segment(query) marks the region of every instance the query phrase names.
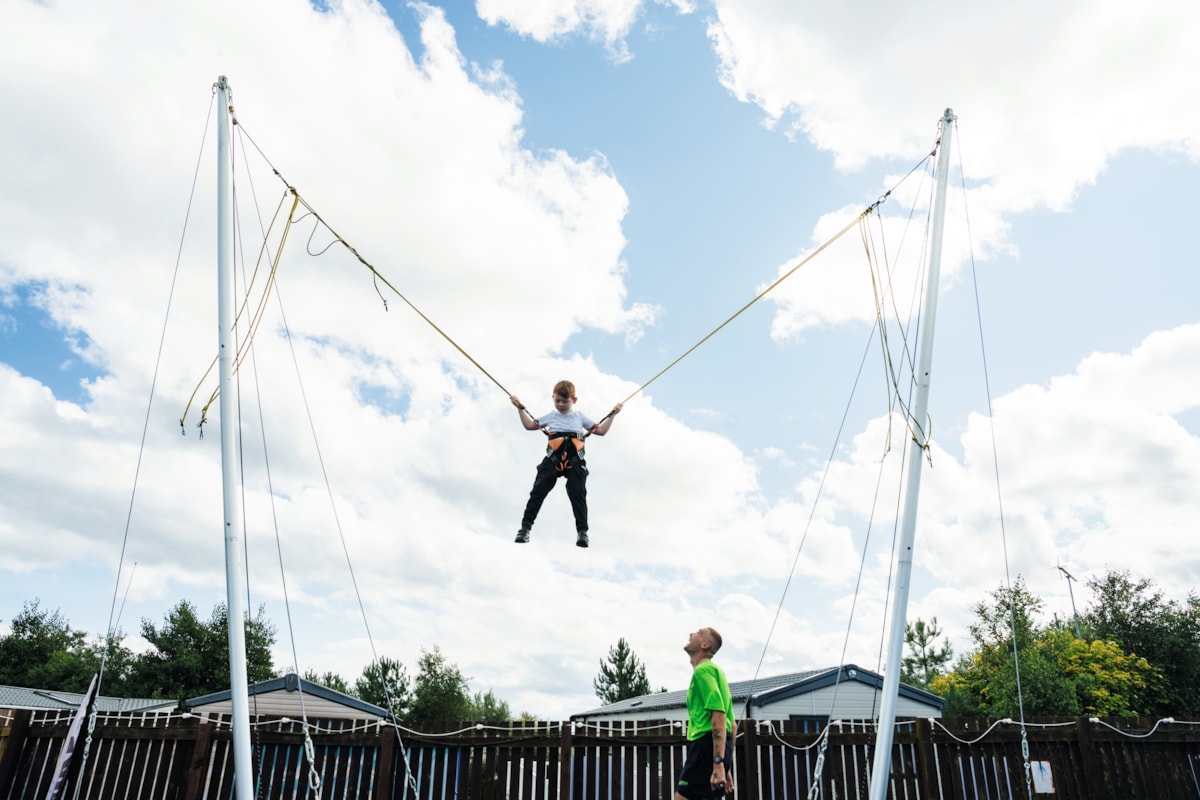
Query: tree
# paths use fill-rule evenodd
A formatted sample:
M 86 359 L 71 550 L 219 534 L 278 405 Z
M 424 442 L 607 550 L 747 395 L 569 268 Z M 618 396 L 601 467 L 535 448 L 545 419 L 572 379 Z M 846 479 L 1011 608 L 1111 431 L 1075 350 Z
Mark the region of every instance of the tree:
M 1090 641 L 1078 638 L 1073 629 L 1057 623 L 1042 634 L 1034 646 L 1047 652 L 1052 663 L 1056 664 L 1073 686 L 1080 713 L 1092 716 L 1133 716 L 1138 714 L 1143 705 L 1147 690 L 1161 682 L 1161 673 L 1144 658 L 1124 653 L 1115 642 L 1094 639 Z
M 463 721 L 471 719 L 474 711 L 466 680 L 457 666 L 446 659 L 436 644 L 432 650 L 423 650 L 419 662 L 409 719 L 418 722 L 443 721 Z
M 13 618 L 10 633 L 0 638 L 0 684 L 72 692 L 85 692 L 93 675 L 100 671 L 102 657 L 105 651 L 105 640 L 99 638 L 90 644 L 85 632 L 72 629 L 59 609 L 51 611 L 40 607 L 40 600 L 35 598 L 32 602 L 26 600 L 20 613 Z M 119 631 L 107 640 L 109 660 L 105 665 L 104 684 L 109 691 L 120 690 L 127 676 L 132 653 L 122 645 L 123 636 Z
M 123 644 L 124 634 L 120 629 L 116 629 L 107 639 L 95 638 L 89 647 L 97 664 L 97 671 L 102 671 L 100 684 L 97 691 L 109 693 L 119 696 L 131 696 L 130 688 L 135 660 L 133 652 Z
M 1146 689 L 1142 714 L 1179 716 L 1200 714 L 1200 610 L 1200 598 L 1191 592 L 1184 603 L 1168 600 L 1147 579 L 1133 580 L 1127 571 L 1111 571 L 1087 582 L 1095 598 L 1082 619 L 1089 635 L 1118 643 L 1124 651 L 1143 657 L 1161 672 L 1161 682 Z
M 615 645 L 609 649 L 607 664 L 603 659 L 600 663 L 600 672 L 593 682 L 595 693 L 604 704 L 609 704 L 630 698 L 650 694 L 651 690 L 644 666 L 630 648 L 628 643 L 622 636 Z
M 40 599 L 26 601 L 20 614 L 13 618 L 11 632 L 0 640 L 0 683 L 18 686 L 80 692 L 85 691 L 94 672 L 92 663 L 84 663 L 82 656 L 86 647 L 86 634 L 82 631 L 72 630 L 58 609 L 51 611 L 40 608 Z
M 197 617 L 195 606 L 186 600 L 182 600 L 166 614 L 161 628 L 157 628 L 149 619 L 142 619 L 141 632 L 152 649 L 135 657 L 131 679 L 132 688 L 143 696 L 185 699 L 230 688 L 227 611 L 224 603 L 217 603 L 206 623 Z M 274 642 L 275 628 L 265 617 L 265 607 L 260 607 L 257 616 L 245 622 L 245 642 L 248 680 L 253 683 L 271 678 L 274 672 L 270 650 Z
M 1030 593 L 1022 578 L 1018 576 L 1010 590 L 1002 584 L 990 594 L 991 602 L 981 601 L 973 609 L 979 621 L 969 627 L 972 638 L 977 645 L 1010 642 L 1015 634 L 1018 650 L 1028 646 L 1035 631 L 1035 617 L 1043 611 L 1044 601 Z
M 1073 690 L 1053 665 L 1047 662 L 1045 653 L 1033 648 L 1036 632 L 1034 621 L 1044 602 L 1029 592 L 1019 576 L 1009 591 L 1003 584 L 990 594 L 990 600 L 977 603 L 975 611 L 978 621 L 969 627 L 975 650 L 959 659 L 950 675 L 935 676 L 929 687 L 948 700 L 947 714 L 1017 717 L 1023 709 L 1025 715 L 1067 715 L 1079 713 Z M 1020 667 L 1020 693 L 1018 687 L 1014 654 Z
M 408 673 L 403 664 L 397 660 L 383 656 L 365 667 L 361 675 L 355 682 L 353 694 L 360 699 L 389 710 L 398 718 L 403 718 L 411 703 Z
M 1140 713 L 1139 700 L 1158 679 L 1152 666 L 1144 659 L 1124 653 L 1116 644 L 1081 640 L 1059 620 L 1040 628 L 1035 621 L 1044 604 L 1018 578 L 1009 592 L 1003 585 L 991 593 L 991 602 L 980 602 L 975 609 L 979 621 L 970 628 L 975 650 L 959 660 L 950 674 L 934 676 L 929 688 L 947 700 L 946 716 L 983 715 L 997 717 L 1077 716 L 1085 714 L 1126 715 Z
M 473 712 L 469 718 L 487 724 L 500 724 L 509 722 L 512 718 L 512 713 L 507 703 L 495 696 L 491 689 L 485 693 L 477 692 L 472 696 L 472 708 Z
M 357 696 L 346 681 L 342 676 L 331 671 L 320 673 L 312 669 L 306 669 L 302 676 L 305 680 L 345 694 Z
M 1044 601 L 1030 594 L 1022 579 L 1018 578 L 1009 592 L 1002 586 L 992 593 L 992 604 L 980 603 L 975 610 L 980 622 L 969 629 L 977 646 L 973 668 L 967 676 L 967 684 L 981 713 L 996 717 L 1015 717 L 1020 716 L 1077 715 L 1080 711 L 1073 688 L 1055 665 L 1046 658 L 1047 653 L 1034 647 L 1037 634 L 1034 619 L 1044 606 Z M 1020 679 L 1018 692 L 1018 667 Z
M 981 716 L 982 713 L 968 684 L 966 677 L 973 665 L 973 654 L 961 658 L 950 672 L 935 676 L 928 687 L 931 692 L 943 698 L 946 702 L 946 706 L 943 710 L 943 716 L 949 718 Z
M 948 639 L 944 638 L 940 647 L 937 643 L 938 638 L 943 636 L 943 632 L 938 626 L 937 618 L 933 617 L 929 624 L 918 618 L 912 623 L 906 623 L 905 632 L 905 643 L 911 654 L 903 658 L 902 663 L 901 681 L 922 688 L 928 688 L 933 678 L 942 673 L 944 667 L 954 655 Z

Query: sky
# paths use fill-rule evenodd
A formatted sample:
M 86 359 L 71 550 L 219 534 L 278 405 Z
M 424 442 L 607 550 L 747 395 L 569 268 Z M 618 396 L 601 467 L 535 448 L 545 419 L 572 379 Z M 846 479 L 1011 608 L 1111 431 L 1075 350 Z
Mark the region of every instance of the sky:
M 1200 580 L 1195 536 L 1200 510 L 1200 266 L 1191 238 L 1200 187 L 1200 8 L 1193 3 L 856 4 L 731 0 L 481 0 L 471 3 L 261 2 L 0 1 L 0 452 L 0 633 L 32 599 L 94 636 L 114 621 L 137 650 L 140 628 L 186 598 L 205 615 L 226 596 L 217 405 L 200 437 L 190 399 L 217 350 L 214 81 L 228 75 L 237 119 L 238 275 L 249 273 L 285 182 L 478 365 L 470 361 L 307 217 L 292 228 L 239 385 L 249 603 L 278 626 L 275 665 L 356 677 L 377 652 L 414 667 L 436 645 L 479 692 L 492 691 L 515 711 L 555 720 L 598 706 L 592 683 L 611 647 L 625 637 L 656 689 L 687 686 L 686 634 L 710 624 L 726 639 L 718 658 L 732 681 L 849 663 L 881 671 L 907 433 L 888 389 L 871 279 L 881 294 L 893 363 L 915 346 L 916 277 L 925 259 L 930 162 L 945 108 L 955 113 L 929 406 L 932 440 L 922 476 L 908 618 L 936 619 L 959 655 L 968 649 L 973 606 L 1018 575 L 1062 619 L 1074 605 L 1087 608 L 1087 581 L 1119 568 L 1182 600 Z M 596 419 L 629 397 L 608 435 L 587 440 L 591 548 L 577 548 L 566 492 L 554 489 L 526 545 L 512 542 L 544 442 L 520 426 L 509 393 L 544 414 L 558 379 L 575 381 L 581 410 Z M 864 230 L 853 229 L 648 386 L 644 384 L 889 191 Z

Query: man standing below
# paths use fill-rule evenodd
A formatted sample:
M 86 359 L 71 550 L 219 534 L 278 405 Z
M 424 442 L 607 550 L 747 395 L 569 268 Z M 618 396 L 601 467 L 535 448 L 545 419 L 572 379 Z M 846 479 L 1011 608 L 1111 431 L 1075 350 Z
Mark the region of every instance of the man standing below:
M 722 644 L 722 638 L 716 630 L 710 627 L 691 633 L 684 648 L 689 655 L 694 670 L 687 694 L 686 703 L 689 715 L 687 756 L 677 784 L 675 800 L 721 797 L 733 791 L 732 768 L 733 739 L 736 735 L 736 724 L 733 719 L 731 694 L 724 671 L 711 660 Z

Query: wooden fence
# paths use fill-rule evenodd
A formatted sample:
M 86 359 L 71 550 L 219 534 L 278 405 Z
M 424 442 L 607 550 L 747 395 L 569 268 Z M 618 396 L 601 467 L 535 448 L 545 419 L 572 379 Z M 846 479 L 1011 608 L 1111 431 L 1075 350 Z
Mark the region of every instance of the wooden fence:
M 311 756 L 300 723 L 284 719 L 256 723 L 252 737 L 257 798 L 476 800 L 658 800 L 670 798 L 685 751 L 680 723 L 514 723 L 504 726 L 425 726 L 415 730 L 337 720 L 310 720 Z M 1025 728 L 1032 774 L 1027 784 L 1020 726 L 995 719 L 917 720 L 900 726 L 895 736 L 889 797 L 898 800 L 993 800 L 1060 798 L 1064 800 L 1177 800 L 1200 797 L 1200 725 L 1132 719 L 1081 719 L 1038 720 Z M 226 800 L 233 796 L 231 737 L 227 718 L 212 720 L 174 715 L 100 715 L 85 761 L 79 742 L 63 797 L 91 800 Z M 822 800 L 858 800 L 867 798 L 874 736 L 870 724 L 832 724 L 822 760 L 819 735 L 800 722 L 752 722 L 741 726 L 735 752 L 736 796 L 761 800 L 805 800 L 813 783 Z M 67 712 L 0 711 L 0 800 L 44 800 L 71 717 Z

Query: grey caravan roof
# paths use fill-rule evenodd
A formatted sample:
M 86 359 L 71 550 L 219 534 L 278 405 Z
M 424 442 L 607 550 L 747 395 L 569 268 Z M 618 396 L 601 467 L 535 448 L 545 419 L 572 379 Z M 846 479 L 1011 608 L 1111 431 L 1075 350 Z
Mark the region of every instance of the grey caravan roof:
M 84 701 L 84 693 L 65 692 L 12 686 L 0 685 L 0 707 L 12 709 L 75 709 Z M 108 713 L 139 712 L 171 712 L 179 705 L 175 699 L 140 698 L 120 698 L 99 696 L 96 700 L 96 711 Z
M 878 688 L 882 686 L 883 680 L 881 675 L 847 663 L 839 670 L 836 666 L 744 681 L 731 681 L 729 685 L 735 709 L 746 705 L 748 699 L 751 707 L 767 705 L 796 695 L 814 691 L 841 682 L 853 680 Z M 643 713 L 656 710 L 678 709 L 686 705 L 686 689 L 639 696 L 572 715 L 572 720 L 598 715 L 611 715 L 632 712 Z M 943 709 L 947 702 L 938 696 L 901 683 L 899 695 Z
M 284 676 L 248 686 L 248 694 L 258 699 L 260 714 L 273 715 L 299 713 L 299 692 L 315 701 L 312 714 L 320 707 L 319 716 L 327 716 L 336 711 L 339 707 L 352 710 L 356 715 L 385 719 L 390 717 L 388 710 L 307 680 L 292 672 Z M 231 699 L 231 690 L 226 690 L 186 700 L 185 705 L 190 709 L 200 711 L 205 706 L 228 703 Z M 268 696 L 272 696 L 272 702 L 265 702 Z

